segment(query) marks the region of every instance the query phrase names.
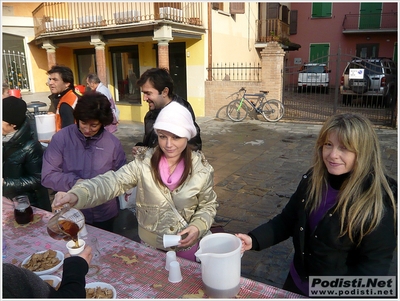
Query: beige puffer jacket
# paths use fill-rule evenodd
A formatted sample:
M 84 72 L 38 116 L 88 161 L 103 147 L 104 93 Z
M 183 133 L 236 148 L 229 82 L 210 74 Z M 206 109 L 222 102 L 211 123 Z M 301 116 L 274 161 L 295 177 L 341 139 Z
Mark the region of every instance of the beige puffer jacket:
M 99 205 L 123 193 L 133 187 L 137 186 L 136 208 L 139 227 L 139 235 L 142 241 L 158 249 L 163 249 L 163 234 L 176 234 L 185 229 L 168 203 L 173 205 L 189 225 L 195 225 L 199 230 L 200 239 L 208 233 L 215 217 L 218 205 L 216 200 L 217 196 L 213 188 L 213 179 L 214 169 L 207 161 L 201 151 L 192 152 L 192 172 L 184 183 L 171 192 L 167 187 L 161 187 L 155 183 L 151 172 L 150 159 L 155 149 L 148 149 L 144 154 L 136 156 L 135 160 L 125 165 L 115 172 L 111 171 L 91 179 L 80 182 L 72 188 L 69 192 L 78 196 L 78 202 L 74 207 L 78 209 L 89 208 Z

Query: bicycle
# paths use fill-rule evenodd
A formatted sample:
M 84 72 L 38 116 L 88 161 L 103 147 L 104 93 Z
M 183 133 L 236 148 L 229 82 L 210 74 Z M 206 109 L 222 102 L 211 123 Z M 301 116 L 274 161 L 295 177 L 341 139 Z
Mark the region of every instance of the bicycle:
M 266 96 L 270 91 L 259 91 L 262 93 L 258 93 L 252 94 L 246 93 L 246 88 L 242 87 L 238 92 L 235 93 L 239 96 L 243 92 L 242 97 L 234 100 L 229 103 L 226 110 L 227 115 L 231 120 L 235 122 L 239 122 L 245 119 L 249 113 L 249 109 L 248 105 L 250 106 L 251 110 L 255 110 L 256 114 L 261 114 L 267 121 L 272 122 L 277 122 L 283 117 L 284 113 L 284 107 L 282 103 L 278 100 L 274 99 L 266 100 Z M 247 98 L 250 97 L 257 97 L 257 101 L 255 103 Z

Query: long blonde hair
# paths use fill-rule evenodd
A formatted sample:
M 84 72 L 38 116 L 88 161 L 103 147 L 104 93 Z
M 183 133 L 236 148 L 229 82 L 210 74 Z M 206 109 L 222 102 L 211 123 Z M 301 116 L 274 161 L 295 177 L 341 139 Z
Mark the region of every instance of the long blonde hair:
M 364 236 L 370 233 L 379 225 L 384 213 L 384 192 L 389 196 L 394 212 L 394 216 L 396 220 L 396 206 L 393 194 L 389 186 L 381 160 L 380 144 L 376 133 L 370 121 L 365 117 L 359 114 L 339 114 L 331 117 L 326 121 L 320 131 L 314 150 L 313 170 L 309 187 L 309 196 L 307 200 L 307 206 L 310 211 L 315 211 L 320 205 L 328 186 L 328 172 L 323 160 L 322 153 L 323 146 L 331 133 L 337 134 L 339 141 L 350 151 L 355 153 L 356 157 L 354 166 L 348 178 L 341 186 L 335 211 L 339 212 L 340 220 L 340 236 L 348 235 L 351 241 L 359 244 Z

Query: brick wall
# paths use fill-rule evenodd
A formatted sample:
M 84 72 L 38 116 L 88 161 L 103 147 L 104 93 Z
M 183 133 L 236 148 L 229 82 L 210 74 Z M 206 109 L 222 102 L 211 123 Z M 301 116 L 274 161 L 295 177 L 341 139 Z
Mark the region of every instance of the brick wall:
M 285 54 L 284 52 L 277 42 L 270 42 L 261 52 L 262 59 L 261 66 L 262 81 L 264 84 L 266 90 L 269 91 L 268 97 L 273 99 L 277 99 L 282 101 L 283 83 L 284 59 Z
M 282 100 L 283 82 L 284 52 L 277 42 L 268 43 L 261 53 L 262 59 L 261 82 L 237 81 L 205 81 L 205 116 L 218 116 L 219 111 L 222 109 L 225 114 L 225 106 L 232 100 L 237 98 L 234 92 L 238 91 L 241 87 L 245 87 L 248 93 L 259 93 L 260 90 L 264 90 L 269 91 L 267 98 L 270 99 L 272 98 Z
M 96 60 L 97 74 L 101 82 L 102 82 L 106 87 L 108 83 L 106 73 L 106 67 L 105 52 L 104 47 L 96 47 L 96 51 L 95 49 L 96 55 Z
M 158 44 L 158 53 L 159 67 L 169 69 L 169 54 L 168 45 L 169 44 L 165 45 Z
M 239 91 L 240 87 L 245 87 L 248 93 L 258 93 L 259 91 L 264 89 L 262 82 L 226 81 L 205 81 L 205 116 L 217 116 L 218 111 L 222 108 L 225 113 L 225 106 L 232 100 L 238 98 L 232 93 Z

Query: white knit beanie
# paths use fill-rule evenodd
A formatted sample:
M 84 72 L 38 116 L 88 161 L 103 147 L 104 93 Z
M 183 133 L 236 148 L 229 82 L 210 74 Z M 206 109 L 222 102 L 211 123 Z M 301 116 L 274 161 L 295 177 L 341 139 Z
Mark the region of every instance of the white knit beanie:
M 194 125 L 191 113 L 184 106 L 180 104 L 175 101 L 172 101 L 162 109 L 159 114 L 155 122 L 153 127 L 157 134 L 157 130 L 164 130 L 174 134 L 179 137 L 184 137 L 189 140 L 196 136 L 197 131 Z

